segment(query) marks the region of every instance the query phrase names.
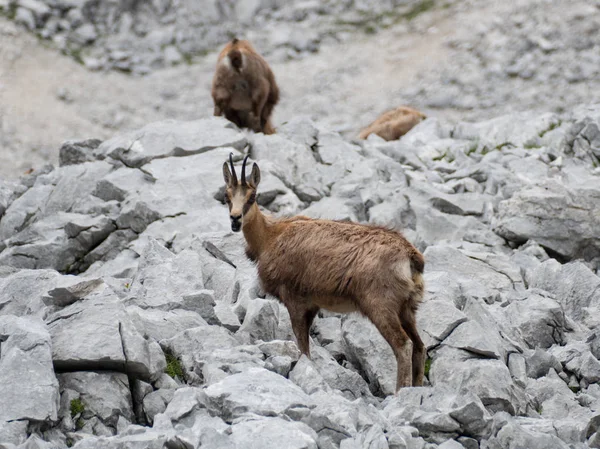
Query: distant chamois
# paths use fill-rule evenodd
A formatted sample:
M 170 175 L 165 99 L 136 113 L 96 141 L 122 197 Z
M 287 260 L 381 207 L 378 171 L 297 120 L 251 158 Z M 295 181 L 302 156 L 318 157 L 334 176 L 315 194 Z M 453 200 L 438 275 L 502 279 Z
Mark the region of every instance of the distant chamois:
M 213 79 L 211 92 L 214 103 L 214 116 L 224 116 L 238 126 L 267 134 L 274 134 L 274 129 L 270 121 L 270 117 L 274 107 L 279 102 L 279 90 L 273 73 L 266 61 L 256 51 L 248 41 L 235 38 L 225 46 L 219 55 L 215 73 Z
M 359 139 L 365 139 L 371 134 L 375 134 L 387 141 L 398 139 L 427 117 L 424 114 L 410 107 L 398 107 L 398 108 L 387 112 L 381 115 L 378 119 L 373 122 L 359 134 Z
M 279 219 L 265 215 L 259 209 L 256 202 L 257 188 L 260 181 L 260 170 L 255 162 L 248 180 L 245 174 L 247 155 L 244 160 L 239 182 L 230 155 L 229 164 L 224 163 L 223 172 L 226 188 L 226 200 L 230 213 L 231 228 L 235 232 L 242 230 L 247 244 L 246 251 L 248 258 L 257 263 L 258 276 L 265 291 L 280 299 L 289 312 L 293 329 L 301 352 L 309 357 L 309 329 L 320 308 L 343 313 L 358 311 L 370 319 L 393 349 L 397 360 L 397 389 L 409 385 L 419 386 L 423 384 L 425 353 L 425 347 L 418 333 L 415 315 L 424 293 L 423 273 L 424 259 L 421 253 L 397 231 L 375 226 L 311 218 L 301 216 Z

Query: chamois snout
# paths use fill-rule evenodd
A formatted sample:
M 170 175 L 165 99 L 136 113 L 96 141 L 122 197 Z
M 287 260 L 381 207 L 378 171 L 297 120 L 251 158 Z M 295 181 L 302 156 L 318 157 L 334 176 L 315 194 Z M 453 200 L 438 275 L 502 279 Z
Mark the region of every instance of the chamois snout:
M 242 224 L 242 216 L 240 215 L 230 215 L 231 227 L 231 228 L 233 232 L 238 232 L 241 230 Z

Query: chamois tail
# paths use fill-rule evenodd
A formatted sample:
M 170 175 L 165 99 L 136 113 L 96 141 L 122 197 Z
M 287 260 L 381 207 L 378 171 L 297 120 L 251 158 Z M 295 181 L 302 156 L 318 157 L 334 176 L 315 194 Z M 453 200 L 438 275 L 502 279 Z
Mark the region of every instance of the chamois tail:
M 231 63 L 231 65 L 235 70 L 240 71 L 240 68 L 241 70 L 243 64 L 243 60 L 241 52 L 236 48 L 234 48 L 228 53 L 228 57 Z

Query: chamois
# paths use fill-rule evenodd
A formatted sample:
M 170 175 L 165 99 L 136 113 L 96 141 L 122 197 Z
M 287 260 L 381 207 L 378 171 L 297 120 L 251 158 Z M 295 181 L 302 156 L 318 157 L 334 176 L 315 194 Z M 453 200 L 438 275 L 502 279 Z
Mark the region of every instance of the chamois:
M 223 115 L 238 126 L 251 129 L 256 132 L 263 132 L 267 134 L 274 134 L 274 129 L 270 121 L 270 117 L 274 107 L 279 102 L 279 90 L 273 73 L 266 61 L 256 51 L 248 41 L 235 38 L 225 46 L 219 55 L 215 73 L 213 79 L 211 92 L 214 103 L 214 115 L 219 117 Z
M 399 107 L 396 109 L 386 112 L 373 122 L 359 134 L 359 139 L 366 139 L 369 135 L 373 133 L 378 135 L 387 141 L 398 139 L 427 117 L 424 114 L 410 107 Z
M 424 288 L 423 277 L 424 259 L 421 253 L 398 232 L 381 227 L 297 216 L 289 218 L 275 218 L 261 213 L 256 202 L 257 188 L 260 181 L 260 169 L 255 162 L 248 180 L 245 173 L 248 156 L 244 158 L 239 182 L 230 153 L 229 162 L 223 164 L 223 174 L 226 185 L 226 200 L 230 213 L 231 229 L 235 232 L 242 230 L 247 244 L 246 256 L 257 264 L 258 275 L 265 292 L 277 297 L 287 308 L 300 351 L 309 357 L 309 329 L 320 308 L 343 313 L 358 311 L 370 319 L 393 349 L 397 362 L 397 389 L 409 385 L 419 386 L 423 385 L 425 348 L 417 329 L 415 315 L 423 296 Z

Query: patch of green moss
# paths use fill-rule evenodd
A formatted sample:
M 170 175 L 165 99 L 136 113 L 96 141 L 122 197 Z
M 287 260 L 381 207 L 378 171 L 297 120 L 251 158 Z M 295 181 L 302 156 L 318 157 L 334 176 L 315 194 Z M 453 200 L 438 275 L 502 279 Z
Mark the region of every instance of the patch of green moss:
M 79 418 L 76 422 L 76 430 L 81 430 L 84 426 L 85 425 L 85 421 L 81 418 Z
M 431 358 L 427 358 L 424 365 L 424 374 L 427 378 L 429 375 L 429 373 L 431 368 L 432 360 Z
M 578 393 L 580 390 L 579 386 L 569 386 L 569 387 L 573 393 Z
M 496 146 L 495 149 L 500 151 L 504 148 L 506 147 L 510 147 L 515 146 L 511 143 L 509 142 L 505 142 Z
M 524 143 L 524 148 L 527 149 L 538 149 L 542 147 L 533 143 L 526 143 L 525 145 Z
M 433 161 L 439 161 L 443 160 L 446 156 L 447 155 L 447 151 L 442 154 L 438 156 L 432 158 Z
M 561 120 L 556 121 L 558 122 L 554 122 L 550 124 L 550 125 L 547 129 L 542 131 L 538 134 L 541 139 L 546 133 L 547 133 L 561 126 L 562 122 Z
M 84 411 L 85 408 L 83 403 L 80 398 L 77 398 L 70 401 L 70 409 L 71 417 L 73 418 Z
M 171 354 L 165 354 L 167 365 L 165 369 L 165 373 L 169 375 L 170 377 L 175 378 L 184 379 L 184 374 L 183 369 L 179 361 L 176 357 Z
M 16 16 L 17 4 L 15 3 L 11 3 L 5 8 L 1 6 L 0 7 L 0 15 L 4 16 L 11 20 L 14 20 Z
M 404 14 L 404 18 L 409 21 L 414 19 L 419 15 L 433 8 L 435 4 L 435 0 L 423 0 L 418 3 L 406 13 Z

